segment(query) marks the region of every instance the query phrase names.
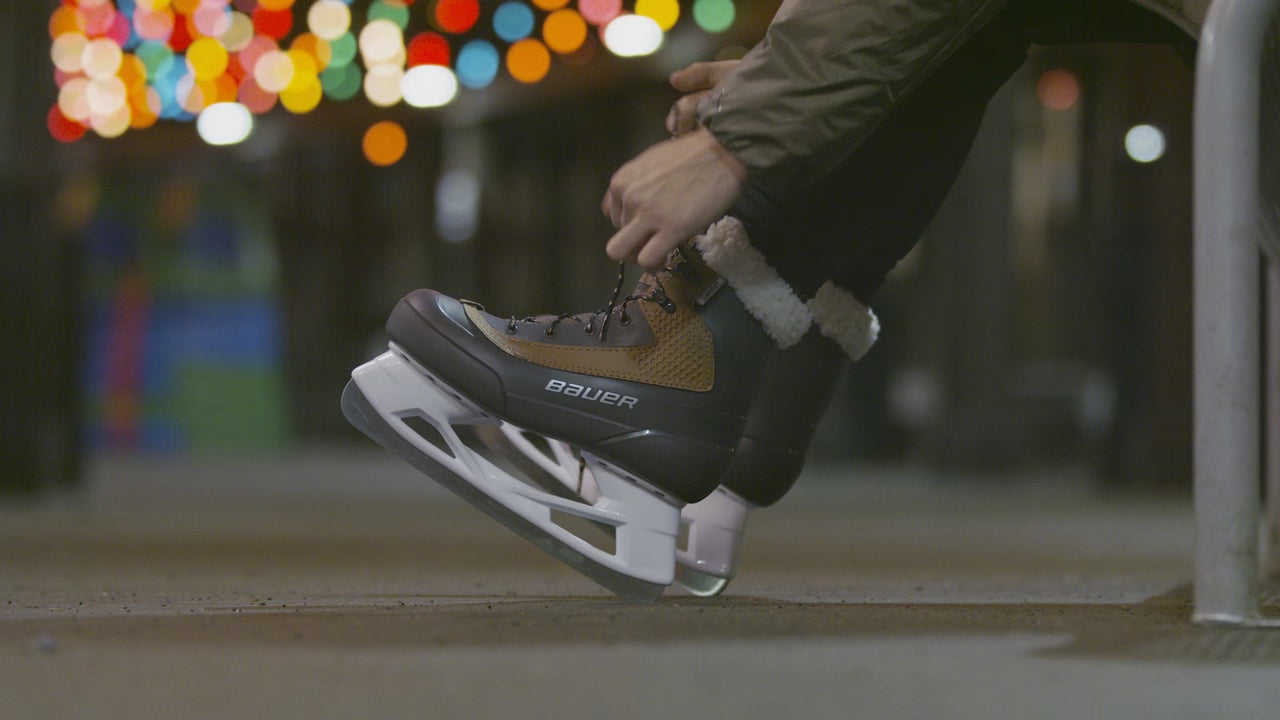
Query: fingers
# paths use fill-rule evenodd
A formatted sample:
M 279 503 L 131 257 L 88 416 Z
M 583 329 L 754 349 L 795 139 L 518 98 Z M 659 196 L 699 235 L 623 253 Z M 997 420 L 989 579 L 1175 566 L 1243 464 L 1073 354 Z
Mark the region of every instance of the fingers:
M 680 241 L 665 233 L 660 232 L 650 235 L 636 256 L 636 263 L 649 270 L 654 270 L 659 268 L 663 265 L 667 255 Z
M 666 119 L 666 129 L 674 136 L 679 136 L 698 128 L 700 124 L 697 114 L 697 106 L 703 97 L 709 93 L 705 91 L 687 95 L 678 99 L 673 105 Z
M 649 239 L 652 234 L 651 229 L 645 224 L 638 220 L 627 224 L 611 237 L 606 246 L 606 254 L 616 262 L 635 260 L 638 255 L 638 251 Z
M 712 62 L 696 62 L 683 69 L 673 72 L 669 78 L 671 84 L 678 91 L 687 93 L 707 90 L 711 89 L 739 63 L 738 59 Z

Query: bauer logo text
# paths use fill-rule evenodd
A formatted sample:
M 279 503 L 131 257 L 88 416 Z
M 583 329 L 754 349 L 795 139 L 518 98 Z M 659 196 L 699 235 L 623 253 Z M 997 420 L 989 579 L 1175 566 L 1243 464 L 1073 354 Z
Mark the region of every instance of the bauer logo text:
M 567 382 L 560 380 L 552 379 L 544 386 L 546 391 L 593 402 L 634 410 L 638 402 L 638 398 L 600 389 Z

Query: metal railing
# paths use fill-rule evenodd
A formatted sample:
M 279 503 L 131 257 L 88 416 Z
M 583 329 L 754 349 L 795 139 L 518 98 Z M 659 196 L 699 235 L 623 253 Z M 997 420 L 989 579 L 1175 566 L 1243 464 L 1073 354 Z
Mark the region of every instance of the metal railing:
M 1280 533 L 1280 469 L 1268 470 L 1269 512 L 1264 514 L 1262 501 L 1264 416 L 1262 279 L 1263 247 L 1272 255 L 1271 283 L 1279 287 L 1275 272 L 1276 225 L 1264 218 L 1259 170 L 1264 122 L 1262 108 L 1264 64 L 1280 62 L 1267 48 L 1267 37 L 1280 0 L 1217 0 L 1210 7 L 1200 38 L 1196 75 L 1194 147 L 1194 443 L 1196 539 L 1194 620 L 1199 623 L 1280 627 L 1280 620 L 1262 616 L 1259 597 L 1263 555 L 1274 559 L 1274 545 Z M 1269 466 L 1277 467 L 1274 456 L 1280 450 L 1278 404 L 1271 402 L 1266 437 L 1272 451 Z M 1267 318 L 1274 359 L 1279 311 Z M 1280 388 L 1274 385 L 1266 390 L 1273 397 Z M 1267 135 L 1274 118 L 1267 117 Z

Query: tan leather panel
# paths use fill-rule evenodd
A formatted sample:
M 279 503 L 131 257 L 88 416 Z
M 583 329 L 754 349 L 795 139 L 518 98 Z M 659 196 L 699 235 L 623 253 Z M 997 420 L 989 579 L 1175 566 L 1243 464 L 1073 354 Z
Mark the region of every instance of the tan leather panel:
M 700 392 L 710 391 L 714 384 L 714 341 L 711 333 L 697 313 L 682 304 L 677 312 L 669 314 L 653 303 L 641 302 L 641 309 L 656 339 L 654 343 L 634 347 L 575 346 L 529 341 L 513 337 L 493 327 L 478 308 L 468 305 L 465 313 L 491 342 L 510 355 L 541 366 L 579 373 Z

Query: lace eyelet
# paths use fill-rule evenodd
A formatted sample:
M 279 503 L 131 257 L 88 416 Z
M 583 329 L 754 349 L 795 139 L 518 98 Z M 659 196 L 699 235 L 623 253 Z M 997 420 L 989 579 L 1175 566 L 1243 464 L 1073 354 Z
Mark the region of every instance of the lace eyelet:
M 548 327 L 548 328 L 545 332 L 546 337 L 547 336 L 553 336 L 554 334 L 554 326 L 552 327 Z
M 516 334 L 518 329 L 514 319 L 507 324 L 506 330 L 508 334 Z
M 624 314 L 620 318 L 620 324 L 623 326 L 629 326 L 631 323 L 631 319 L 629 315 Z
M 584 327 L 584 333 L 587 335 L 594 335 L 594 325 L 589 324 Z

